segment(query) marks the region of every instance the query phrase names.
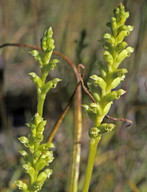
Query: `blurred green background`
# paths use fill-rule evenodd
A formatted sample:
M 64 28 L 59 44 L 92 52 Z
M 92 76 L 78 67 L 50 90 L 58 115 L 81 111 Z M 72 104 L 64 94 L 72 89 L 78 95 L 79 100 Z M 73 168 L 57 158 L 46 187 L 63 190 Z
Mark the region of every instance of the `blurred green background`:
M 133 125 L 126 127 L 125 123 L 117 122 L 117 128 L 111 133 L 103 137 L 98 150 L 93 174 L 91 183 L 90 192 L 147 192 L 147 62 L 147 0 L 125 0 L 123 2 L 130 14 L 127 24 L 134 25 L 134 30 L 127 39 L 128 44 L 135 48 L 133 55 L 124 62 L 124 66 L 129 70 L 126 80 L 122 85 L 127 92 L 120 100 L 115 102 L 110 112 L 110 116 L 127 118 L 133 120 Z M 39 46 L 43 31 L 51 26 L 53 27 L 56 50 L 66 55 L 77 65 L 81 63 L 86 67 L 85 86 L 91 73 L 98 73 L 98 63 L 103 60 L 102 56 L 103 50 L 100 40 L 103 34 L 109 30 L 105 25 L 113 15 L 113 11 L 121 1 L 115 0 L 40 0 L 0 0 L 0 44 L 16 42 Z M 0 146 L 0 192 L 7 192 L 18 191 L 12 181 L 22 178 L 25 178 L 24 171 L 21 167 L 19 151 L 22 147 L 17 138 L 21 135 L 27 135 L 29 130 L 24 125 L 36 111 L 36 90 L 28 76 L 29 72 L 34 71 L 39 72 L 38 66 L 29 54 L 27 48 L 10 47 L 6 47 L 0 50 Z M 51 165 L 53 169 L 53 173 L 50 180 L 46 182 L 42 191 L 62 192 L 67 191 L 67 181 L 70 158 L 72 146 L 74 122 L 74 106 L 73 104 L 56 135 L 54 141 L 56 148 L 55 153 L 55 159 Z M 47 128 L 45 134 L 46 136 L 64 109 L 76 85 L 76 80 L 70 66 L 61 59 L 60 62 L 53 73 L 51 73 L 49 78 L 58 77 L 63 79 L 59 86 L 48 94 L 45 105 L 44 115 L 48 122 Z M 81 191 L 87 161 L 89 142 L 88 131 L 91 126 L 91 122 L 83 110 L 83 128 L 81 146 L 82 146 L 81 161 L 79 184 L 79 191 Z M 83 92 L 83 104 L 91 102 L 87 95 Z

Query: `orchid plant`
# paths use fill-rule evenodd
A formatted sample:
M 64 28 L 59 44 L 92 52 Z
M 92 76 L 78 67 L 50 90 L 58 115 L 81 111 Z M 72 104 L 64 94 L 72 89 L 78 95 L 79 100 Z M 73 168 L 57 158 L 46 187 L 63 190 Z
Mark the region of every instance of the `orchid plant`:
M 129 16 L 129 12 L 125 12 L 125 7 L 120 3 L 119 7 L 114 10 L 114 15 L 111 20 L 107 25 L 111 31 L 110 33 L 105 33 L 102 40 L 104 51 L 103 55 L 106 62 L 107 66 L 101 64 L 100 71 L 100 76 L 96 75 L 93 75 L 90 77 L 93 81 L 93 83 L 88 83 L 88 86 L 93 97 L 95 102 L 93 102 L 89 105 L 83 105 L 93 123 L 93 127 L 89 129 L 90 143 L 90 147 L 89 156 L 86 173 L 84 185 L 83 192 L 88 192 L 92 172 L 97 148 L 97 146 L 103 134 L 105 134 L 113 130 L 116 125 L 102 122 L 104 118 L 109 111 L 112 104 L 115 99 L 119 99 L 121 95 L 123 95 L 126 91 L 122 89 L 117 90 L 117 86 L 125 79 L 125 74 L 127 73 L 127 69 L 123 68 L 119 68 L 120 65 L 125 58 L 130 56 L 133 51 L 132 47 L 128 46 L 127 42 L 124 41 L 125 37 L 128 36 L 133 29 L 133 27 L 129 25 L 125 25 L 126 20 Z
M 20 151 L 20 152 L 23 157 L 24 162 L 23 167 L 25 171 L 29 176 L 29 180 L 28 184 L 20 180 L 16 181 L 16 185 L 24 192 L 36 192 L 40 191 L 46 179 L 49 178 L 52 173 L 51 169 L 47 168 L 54 158 L 52 148 L 54 148 L 53 143 L 48 142 L 43 144 L 42 142 L 44 138 L 43 133 L 46 123 L 42 116 L 44 103 L 46 96 L 47 92 L 52 88 L 56 87 L 58 82 L 62 80 L 56 78 L 47 82 L 46 83 L 46 79 L 50 71 L 54 69 L 56 65 L 59 61 L 56 59 L 51 59 L 52 54 L 54 47 L 55 49 L 54 40 L 52 37 L 53 33 L 52 28 L 48 28 L 50 29 L 46 30 L 41 41 L 41 48 L 42 52 L 40 53 L 36 50 L 31 51 L 30 53 L 40 65 L 41 73 L 41 78 L 34 72 L 29 73 L 33 82 L 37 88 L 38 97 L 37 112 L 33 117 L 31 122 L 26 124 L 30 129 L 30 133 L 27 137 L 23 136 L 19 138 L 20 142 L 28 149 Z

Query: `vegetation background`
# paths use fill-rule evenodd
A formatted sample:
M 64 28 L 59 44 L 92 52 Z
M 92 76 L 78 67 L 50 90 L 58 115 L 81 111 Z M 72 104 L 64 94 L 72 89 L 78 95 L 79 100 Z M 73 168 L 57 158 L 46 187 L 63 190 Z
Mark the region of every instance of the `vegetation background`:
M 135 48 L 133 55 L 125 61 L 124 65 L 129 71 L 126 80 L 122 86 L 128 92 L 120 100 L 115 102 L 110 113 L 113 117 L 122 117 L 131 119 L 134 124 L 128 127 L 123 123 L 117 122 L 117 128 L 111 133 L 104 137 L 101 142 L 98 150 L 92 179 L 91 183 L 90 192 L 129 192 L 134 191 L 147 192 L 147 103 L 147 18 L 147 0 L 125 0 L 123 2 L 130 13 L 127 23 L 134 26 L 134 30 L 127 40 L 128 44 Z M 7 42 L 12 43 L 18 42 L 33 45 L 40 45 L 40 39 L 45 29 L 52 27 L 54 31 L 54 35 L 56 50 L 67 56 L 78 65 L 80 62 L 86 67 L 85 86 L 90 75 L 98 71 L 98 63 L 103 60 L 102 56 L 103 50 L 100 40 L 103 34 L 109 30 L 105 24 L 109 21 L 112 16 L 112 11 L 121 2 L 118 0 L 92 0 L 88 1 L 82 0 L 45 0 L 27 0 L 23 1 L 17 0 L 0 0 L 0 45 Z M 7 47 L 0 50 L 0 154 L 0 192 L 7 192 L 17 191 L 12 181 L 21 178 L 25 178 L 24 171 L 21 166 L 18 150 L 22 147 L 17 138 L 21 135 L 26 135 L 29 131 L 25 126 L 25 122 L 29 120 L 36 110 L 36 94 L 34 86 L 29 78 L 28 73 L 32 71 L 38 71 L 38 67 L 28 52 L 27 48 Z M 46 182 L 42 192 L 50 191 L 59 192 L 65 192 L 68 180 L 68 171 L 72 146 L 74 122 L 74 104 L 73 104 L 56 135 L 53 141 L 56 147 L 55 153 L 55 159 L 52 164 L 53 172 L 51 179 Z M 48 94 L 45 105 L 44 115 L 48 122 L 45 136 L 50 131 L 71 96 L 76 85 L 76 81 L 73 73 L 70 67 L 61 58 L 59 63 L 54 73 L 50 75 L 50 79 L 54 76 L 63 79 L 59 86 L 54 90 Z M 83 128 L 81 144 L 82 148 L 79 187 L 79 191 L 81 191 L 87 161 L 89 141 L 88 130 L 91 126 L 91 122 L 83 110 Z M 90 102 L 88 96 L 83 92 L 83 99 L 82 103 Z M 137 186 L 134 189 L 130 187 Z M 82 46 L 79 42 L 83 42 Z

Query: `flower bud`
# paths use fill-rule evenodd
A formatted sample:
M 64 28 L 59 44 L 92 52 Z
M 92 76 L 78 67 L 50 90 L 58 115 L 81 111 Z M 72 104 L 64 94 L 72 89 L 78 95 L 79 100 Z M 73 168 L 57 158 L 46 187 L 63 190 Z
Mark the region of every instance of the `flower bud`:
M 119 65 L 125 58 L 130 56 L 130 54 L 135 50 L 131 47 L 128 47 L 120 53 L 117 58 L 116 63 L 116 67 L 120 66 Z
M 27 156 L 28 154 L 26 151 L 22 150 L 18 152 L 23 156 Z
M 91 129 L 90 127 L 89 134 L 90 138 L 95 138 L 99 136 L 99 132 L 100 132 L 97 127 L 92 127 Z
M 99 86 L 102 90 L 106 88 L 106 83 L 103 78 L 100 77 L 96 75 L 89 76 L 91 77 L 89 78 L 93 79 L 95 84 L 98 85 L 99 85 Z
M 113 130 L 115 126 L 114 124 L 102 123 L 104 124 L 102 124 L 96 128 L 98 129 L 100 134 L 103 134 L 109 132 Z
M 25 183 L 20 180 L 16 181 L 15 182 L 15 183 L 18 187 L 19 189 L 25 192 L 29 191 L 28 190 L 28 187 L 26 183 Z
M 104 51 L 103 55 L 108 64 L 112 65 L 113 63 L 113 57 L 110 53 L 109 51 Z
M 33 82 L 37 87 L 37 88 L 41 88 L 42 84 L 42 80 L 40 78 L 36 73 L 32 72 L 28 74 L 30 75 Z
M 23 136 L 18 138 L 22 144 L 25 144 L 23 145 L 28 146 L 29 141 L 27 137 Z

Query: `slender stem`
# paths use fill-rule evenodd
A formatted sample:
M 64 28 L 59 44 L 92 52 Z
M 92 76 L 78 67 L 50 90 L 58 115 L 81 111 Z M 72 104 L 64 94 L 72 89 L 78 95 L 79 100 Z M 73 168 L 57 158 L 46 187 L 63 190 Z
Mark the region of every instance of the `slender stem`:
M 101 136 L 95 138 L 91 138 L 90 142 L 90 146 L 89 153 L 88 162 L 86 172 L 84 183 L 83 189 L 82 192 L 88 192 L 91 179 L 93 169 L 95 157 L 96 156 L 97 146 L 101 138 Z
M 41 118 L 43 113 L 43 108 L 45 99 L 45 95 L 43 95 L 40 93 L 38 93 L 38 100 L 37 109 L 37 113 L 38 113 Z

